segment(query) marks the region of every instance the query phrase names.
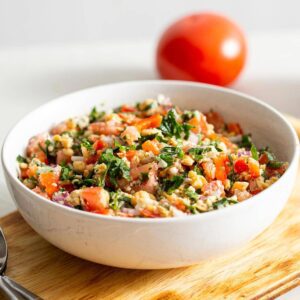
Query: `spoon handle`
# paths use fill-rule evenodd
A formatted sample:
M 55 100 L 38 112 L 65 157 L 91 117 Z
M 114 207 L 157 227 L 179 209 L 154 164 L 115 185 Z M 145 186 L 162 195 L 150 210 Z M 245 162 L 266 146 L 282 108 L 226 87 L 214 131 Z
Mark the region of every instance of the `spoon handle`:
M 1 290 L 7 298 L 7 299 L 12 300 L 36 300 L 41 299 L 40 297 L 34 294 L 23 287 L 6 276 L 0 276 L 0 286 Z
M 0 276 L 0 298 L 4 297 L 4 299 L 11 300 L 24 300 L 24 297 L 21 295 L 13 288 L 6 283 L 2 276 Z

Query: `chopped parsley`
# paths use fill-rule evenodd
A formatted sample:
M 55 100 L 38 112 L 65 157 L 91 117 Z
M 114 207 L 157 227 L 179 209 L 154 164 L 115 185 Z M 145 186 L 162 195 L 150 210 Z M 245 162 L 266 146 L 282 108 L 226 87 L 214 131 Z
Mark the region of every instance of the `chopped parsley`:
M 81 143 L 81 147 L 83 147 L 87 149 L 89 151 L 94 150 L 93 147 L 93 146 L 90 141 L 85 138 L 83 139 L 82 139 Z
M 102 118 L 105 114 L 105 112 L 104 111 L 98 112 L 95 106 L 91 111 L 89 115 L 89 116 L 90 123 L 92 123 L 102 119 Z
M 259 158 L 259 153 L 256 147 L 252 141 L 251 135 L 249 133 L 248 135 L 244 135 L 243 134 L 242 139 L 239 145 L 239 146 L 246 149 L 250 149 L 252 156 L 255 160 L 258 160 Z
M 176 119 L 177 115 L 176 111 L 173 107 L 167 114 L 163 119 L 160 128 L 163 134 L 170 137 L 175 136 L 176 138 L 180 138 L 182 133 L 184 133 L 186 138 L 188 138 L 190 129 L 194 126 L 192 126 L 188 124 L 182 124 L 178 123 Z
M 198 165 L 196 165 L 193 170 L 195 172 L 199 175 L 203 175 L 203 173 L 201 169 Z
M 99 160 L 99 163 L 105 163 L 107 168 L 106 177 L 108 174 L 110 182 L 115 186 L 117 185 L 117 179 L 119 179 L 123 178 L 127 180 L 131 180 L 130 173 L 130 169 L 126 163 L 121 159 L 113 154 L 113 150 L 111 149 L 106 149 L 102 154 Z
M 252 157 L 256 160 L 260 159 L 259 158 L 259 154 L 257 149 L 254 144 L 252 144 L 250 149 L 251 151 Z
M 109 206 L 114 210 L 120 210 L 121 207 L 125 205 L 128 207 L 132 207 L 131 202 L 131 198 L 129 197 L 124 193 L 120 190 L 115 191 L 117 192 L 110 192 L 110 201 Z
M 86 178 L 82 179 L 78 178 L 76 178 L 72 180 L 72 183 L 76 188 L 87 187 L 95 186 L 96 184 L 95 180 L 92 178 Z
M 176 190 L 178 188 L 179 188 L 184 181 L 184 177 L 180 175 L 176 175 L 170 179 L 163 179 L 162 182 L 162 190 L 168 192 L 166 193 L 170 194 Z
M 250 149 L 253 143 L 252 142 L 251 135 L 249 134 L 247 135 L 243 135 L 240 143 L 239 146 L 242 148 Z
M 72 178 L 72 168 L 69 166 L 63 165 L 61 169 L 60 178 L 60 180 L 64 181 L 69 180 Z
M 211 151 L 212 150 L 211 146 L 207 146 L 209 147 L 197 147 L 189 149 L 188 153 L 191 155 L 194 160 L 198 161 L 202 159 L 203 158 L 203 154 Z
M 24 157 L 20 155 L 18 155 L 17 158 L 17 162 L 22 163 L 27 163 L 27 159 Z
M 135 150 L 136 148 L 136 146 L 135 145 L 127 146 L 123 145 L 119 142 L 116 140 L 115 139 L 114 144 L 115 148 L 113 149 L 115 153 L 115 151 L 120 151 L 124 152 L 122 151 Z
M 235 204 L 239 202 L 236 200 L 231 199 L 227 198 L 224 197 L 224 198 L 213 203 L 213 208 L 216 209 L 222 208 L 228 205 Z
M 274 160 L 269 162 L 268 162 L 267 166 L 272 169 L 278 169 L 284 165 L 286 163 L 279 161 Z
M 272 169 L 278 169 L 282 167 L 285 163 L 286 162 L 278 161 L 275 156 L 272 152 L 270 152 L 268 148 L 266 148 L 261 150 L 261 153 L 266 155 L 267 157 L 268 162 L 267 163 L 267 167 L 271 168 Z
M 261 154 L 265 154 L 267 157 L 268 161 L 272 161 L 275 160 L 275 156 L 274 154 L 270 152 L 268 147 L 265 148 L 260 150 Z
M 167 164 L 169 166 L 173 164 L 175 158 L 183 158 L 184 154 L 183 150 L 181 148 L 177 147 L 167 146 L 168 147 L 164 147 L 161 151 L 161 155 L 160 153 L 159 158 L 160 159 L 164 160 Z
M 195 200 L 195 201 L 199 199 L 199 194 L 198 194 L 193 190 L 191 188 L 187 188 L 185 191 L 186 196 L 188 196 L 191 200 Z

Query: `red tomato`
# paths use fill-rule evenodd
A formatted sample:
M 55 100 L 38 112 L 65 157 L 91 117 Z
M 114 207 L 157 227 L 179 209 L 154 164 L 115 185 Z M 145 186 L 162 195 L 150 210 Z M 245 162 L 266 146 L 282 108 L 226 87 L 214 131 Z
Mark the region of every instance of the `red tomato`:
M 250 169 L 249 168 L 246 162 L 242 159 L 238 159 L 235 163 L 234 165 L 234 169 L 236 173 L 239 173 L 246 172 Z
M 121 112 L 135 112 L 136 111 L 135 107 L 131 107 L 131 106 L 125 104 L 125 106 L 124 104 L 121 108 Z
M 49 197 L 52 197 L 53 194 L 59 190 L 58 182 L 59 180 L 59 175 L 53 172 L 50 172 L 46 173 L 41 173 L 39 176 L 40 185 L 45 188 L 45 190 Z
M 101 187 L 89 187 L 91 188 L 86 188 L 81 191 L 81 193 L 85 206 L 85 210 L 101 214 L 107 214 L 108 210 L 108 206 L 109 196 L 108 192 Z
M 160 114 L 156 114 L 151 116 L 150 117 L 139 120 L 135 125 L 140 131 L 144 129 L 152 128 L 156 128 L 160 126 L 162 121 L 162 117 Z
M 196 81 L 219 85 L 227 85 L 234 81 L 241 71 L 244 65 L 246 57 L 246 42 L 243 34 L 239 28 L 230 20 L 226 17 L 210 13 L 201 13 L 185 17 L 172 24 L 163 34 L 158 45 L 156 57 L 156 62 L 158 70 L 162 78 L 167 79 L 172 79 Z
M 106 146 L 106 144 L 101 140 L 97 140 L 93 145 L 94 150 L 101 150 L 105 148 Z
M 216 169 L 216 179 L 223 181 L 227 179 L 227 168 L 226 166 L 228 161 L 228 157 L 226 156 L 219 156 L 214 159 L 214 161 Z

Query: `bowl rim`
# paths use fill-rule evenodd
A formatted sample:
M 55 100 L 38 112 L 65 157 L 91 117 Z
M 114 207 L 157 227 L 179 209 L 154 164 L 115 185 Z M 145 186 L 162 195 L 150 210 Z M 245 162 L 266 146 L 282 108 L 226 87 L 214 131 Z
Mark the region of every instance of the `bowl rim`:
M 107 221 L 113 221 L 135 223 L 145 223 L 149 224 L 156 223 L 178 223 L 199 220 L 203 220 L 230 213 L 242 207 L 246 207 L 255 204 L 262 194 L 272 190 L 277 186 L 278 182 L 288 177 L 293 166 L 297 163 L 299 154 L 299 140 L 294 128 L 292 126 L 279 111 L 270 105 L 250 95 L 234 90 L 230 88 L 222 87 L 204 83 L 193 82 L 178 80 L 135 80 L 131 81 L 125 81 L 100 85 L 78 90 L 55 98 L 37 107 L 33 110 L 26 114 L 13 125 L 8 132 L 5 138 L 2 146 L 1 157 L 3 168 L 5 172 L 13 183 L 11 184 L 16 184 L 19 189 L 46 205 L 49 205 L 55 208 L 64 210 L 67 214 L 74 214 L 80 217 L 104 220 Z M 209 211 L 205 213 L 192 215 L 188 215 L 180 217 L 156 218 L 138 218 L 115 216 L 109 216 L 75 209 L 49 200 L 35 193 L 24 185 L 17 177 L 16 174 L 12 174 L 6 163 L 5 159 L 7 143 L 14 130 L 23 120 L 42 108 L 53 105 L 66 98 L 72 97 L 77 94 L 84 93 L 102 87 L 137 85 L 152 85 L 154 84 L 180 86 L 193 87 L 200 87 L 212 90 L 216 90 L 224 93 L 236 95 L 242 97 L 246 101 L 250 101 L 256 104 L 264 107 L 270 111 L 280 119 L 287 127 L 289 129 L 294 141 L 293 145 L 293 154 L 287 170 L 276 182 L 259 194 L 253 196 L 245 201 L 244 201 L 223 209 Z

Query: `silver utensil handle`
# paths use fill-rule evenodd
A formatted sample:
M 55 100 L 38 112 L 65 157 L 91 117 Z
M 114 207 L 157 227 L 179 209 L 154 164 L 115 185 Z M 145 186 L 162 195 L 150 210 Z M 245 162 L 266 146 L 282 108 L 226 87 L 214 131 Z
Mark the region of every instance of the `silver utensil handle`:
M 0 276 L 0 285 L 1 291 L 8 300 L 40 300 L 41 298 L 26 289 L 6 276 Z
M 11 300 L 24 300 L 24 297 L 19 294 L 16 290 L 12 288 L 4 281 L 2 276 L 0 276 L 0 298 L 4 297 L 4 299 Z

